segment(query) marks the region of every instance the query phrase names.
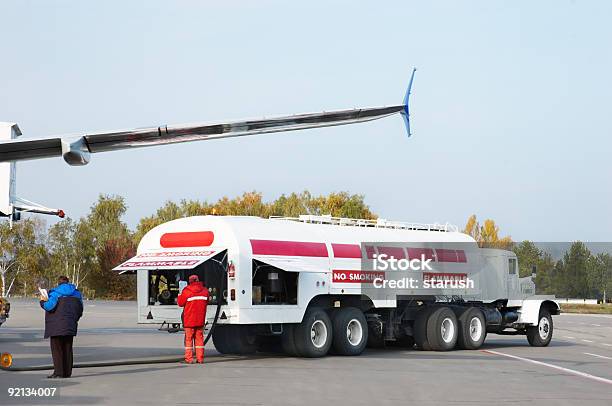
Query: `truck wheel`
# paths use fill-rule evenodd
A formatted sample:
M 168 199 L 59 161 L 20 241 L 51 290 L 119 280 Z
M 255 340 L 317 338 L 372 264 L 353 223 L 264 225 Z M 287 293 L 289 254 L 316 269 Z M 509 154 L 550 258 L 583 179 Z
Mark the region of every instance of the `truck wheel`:
M 256 335 L 254 330 L 254 326 L 246 325 L 235 325 L 233 331 L 230 330 L 230 339 L 234 348 L 233 349 L 233 354 L 252 354 L 256 352 L 258 345 L 258 339 Z
M 459 330 L 457 319 L 455 313 L 451 308 L 445 306 L 438 308 L 431 313 L 427 322 L 427 340 L 432 350 L 439 351 L 447 351 L 453 349 L 455 346 L 457 341 Z
M 362 311 L 353 307 L 341 308 L 333 314 L 333 319 L 332 323 L 334 332 L 333 337 L 332 344 L 334 352 L 339 355 L 345 355 L 349 356 L 360 355 L 365 348 L 368 340 L 368 330 L 366 318 Z
M 431 351 L 432 349 L 429 343 L 427 333 L 427 324 L 429 317 L 432 312 L 438 308 L 437 306 L 424 305 L 424 308 L 419 311 L 414 322 L 413 330 L 415 343 L 418 349 L 426 351 Z
M 257 341 L 257 352 L 277 354 L 282 352 L 281 341 L 280 336 L 275 335 L 271 336 L 258 336 Z
M 223 325 L 216 325 L 212 332 L 212 338 L 215 348 L 219 353 L 224 354 L 232 354 L 232 348 L 231 343 L 228 339 L 228 331 L 227 326 Z
M 312 308 L 305 314 L 304 319 L 301 323 L 295 326 L 294 331 L 294 338 L 296 350 L 298 355 L 303 357 L 312 358 L 325 356 L 328 352 L 332 344 L 332 324 L 330 318 L 324 310 L 320 308 Z
M 223 326 L 215 326 L 213 333 L 213 343 L 218 351 L 223 354 L 251 354 L 256 352 L 257 348 L 257 337 L 252 330 L 251 326 L 243 325 L 225 325 Z
M 553 332 L 553 321 L 549 311 L 545 309 L 541 309 L 539 315 L 538 326 L 531 326 L 527 327 L 527 339 L 530 345 L 536 347 L 543 347 L 548 346 L 552 338 Z
M 477 308 L 471 307 L 466 310 L 460 315 L 458 320 L 459 332 L 457 343 L 459 348 L 473 350 L 478 349 L 484 342 L 486 335 L 486 323 L 482 311 Z
M 290 356 L 299 356 L 295 345 L 294 330 L 296 325 L 287 323 L 288 324 L 283 324 L 283 332 L 281 336 L 281 342 L 282 348 L 285 353 Z

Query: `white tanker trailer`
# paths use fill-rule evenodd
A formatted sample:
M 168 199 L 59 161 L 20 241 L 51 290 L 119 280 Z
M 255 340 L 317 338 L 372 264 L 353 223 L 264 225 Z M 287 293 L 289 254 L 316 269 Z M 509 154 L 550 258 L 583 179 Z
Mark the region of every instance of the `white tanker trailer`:
M 141 239 L 136 256 L 116 267 L 115 271 L 137 273 L 138 288 L 138 322 L 181 326 L 181 309 L 175 304 L 179 291 L 191 274 L 197 274 L 211 291 L 208 318 L 210 322 L 220 305 L 219 316 L 212 333 L 215 346 L 222 353 L 252 353 L 263 347 L 275 346 L 291 355 L 310 357 L 324 356 L 330 351 L 344 355 L 358 355 L 368 346 L 378 347 L 391 344 L 428 350 L 475 349 L 480 347 L 488 333 L 526 335 L 531 346 L 547 346 L 554 332 L 552 316 L 561 312 L 553 296 L 535 296 L 535 287 L 530 278 L 519 279 L 517 257 L 512 251 L 479 248 L 474 239 L 449 225 L 435 225 L 311 216 L 267 219 L 237 216 L 197 216 L 170 221 L 154 228 Z

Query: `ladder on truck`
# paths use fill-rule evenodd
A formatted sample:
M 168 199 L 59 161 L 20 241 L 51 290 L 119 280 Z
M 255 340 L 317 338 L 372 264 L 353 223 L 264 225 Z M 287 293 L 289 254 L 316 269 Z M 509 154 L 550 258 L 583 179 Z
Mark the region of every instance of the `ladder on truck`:
M 338 217 L 333 217 L 330 215 L 301 215 L 298 217 L 271 216 L 269 217 L 273 220 L 283 220 L 296 221 L 304 223 L 317 224 L 323 224 L 343 226 L 370 227 L 376 228 L 399 229 L 425 231 L 452 232 L 458 232 L 458 226 L 448 223 L 443 224 L 435 223 L 419 223 L 396 221 L 392 221 L 384 219 L 361 219 Z

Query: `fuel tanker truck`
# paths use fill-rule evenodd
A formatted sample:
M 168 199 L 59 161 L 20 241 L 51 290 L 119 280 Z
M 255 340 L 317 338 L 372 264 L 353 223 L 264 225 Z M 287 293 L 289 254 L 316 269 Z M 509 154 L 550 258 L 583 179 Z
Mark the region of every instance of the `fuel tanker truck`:
M 190 275 L 197 274 L 210 290 L 208 319 L 215 348 L 222 353 L 245 354 L 271 348 L 302 357 L 321 357 L 330 352 L 342 355 L 360 355 L 366 347 L 399 346 L 438 351 L 480 348 L 488 334 L 525 335 L 531 346 L 548 346 L 553 336 L 553 316 L 561 312 L 553 296 L 537 296 L 531 278 L 519 278 L 517 256 L 511 251 L 479 247 L 474 239 L 448 224 L 424 224 L 305 215 L 297 218 L 264 218 L 245 216 L 200 216 L 177 219 L 155 227 L 142 238 L 135 256 L 114 268 L 119 273 L 137 273 L 138 323 L 164 324 L 177 331 L 181 324 L 181 309 L 176 305 L 178 295 Z

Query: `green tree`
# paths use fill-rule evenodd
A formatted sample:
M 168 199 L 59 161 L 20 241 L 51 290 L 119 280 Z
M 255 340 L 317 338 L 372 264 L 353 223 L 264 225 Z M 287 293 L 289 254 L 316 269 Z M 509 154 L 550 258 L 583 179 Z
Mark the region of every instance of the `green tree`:
M 565 254 L 563 259 L 564 279 L 564 290 L 568 298 L 569 297 L 585 298 L 589 297 L 588 265 L 591 254 L 583 242 L 578 241 L 573 243 Z
M 533 242 L 526 240 L 518 244 L 513 247 L 513 251 L 517 256 L 519 264 L 519 276 L 524 277 L 528 276 L 532 274 L 533 267 L 538 267 L 542 258 L 542 251 L 537 248 Z
M 609 300 L 610 292 L 612 292 L 612 256 L 608 253 L 598 253 L 600 254 L 590 256 L 588 263 L 588 282 L 590 294 L 591 297 L 595 297 L 605 302 Z
M 550 254 L 544 251 L 538 262 L 535 281 L 537 294 L 555 294 L 553 284 L 555 262 Z
M 19 222 L 14 223 L 12 227 L 7 221 L 0 224 L 0 281 L 2 285 L 1 296 L 9 296 L 15 288 L 21 288 L 25 294 L 34 287 L 35 281 L 44 271 L 47 265 L 48 259 L 44 243 L 44 225 L 42 221 L 36 218 L 27 218 Z
M 51 269 L 47 276 L 49 279 L 53 280 L 60 275 L 66 275 L 78 287 L 85 281 L 97 264 L 96 250 L 94 244 L 94 238 L 93 231 L 87 222 L 83 219 L 77 222 L 69 218 L 58 222 L 49 228 L 47 243 L 51 264 Z

